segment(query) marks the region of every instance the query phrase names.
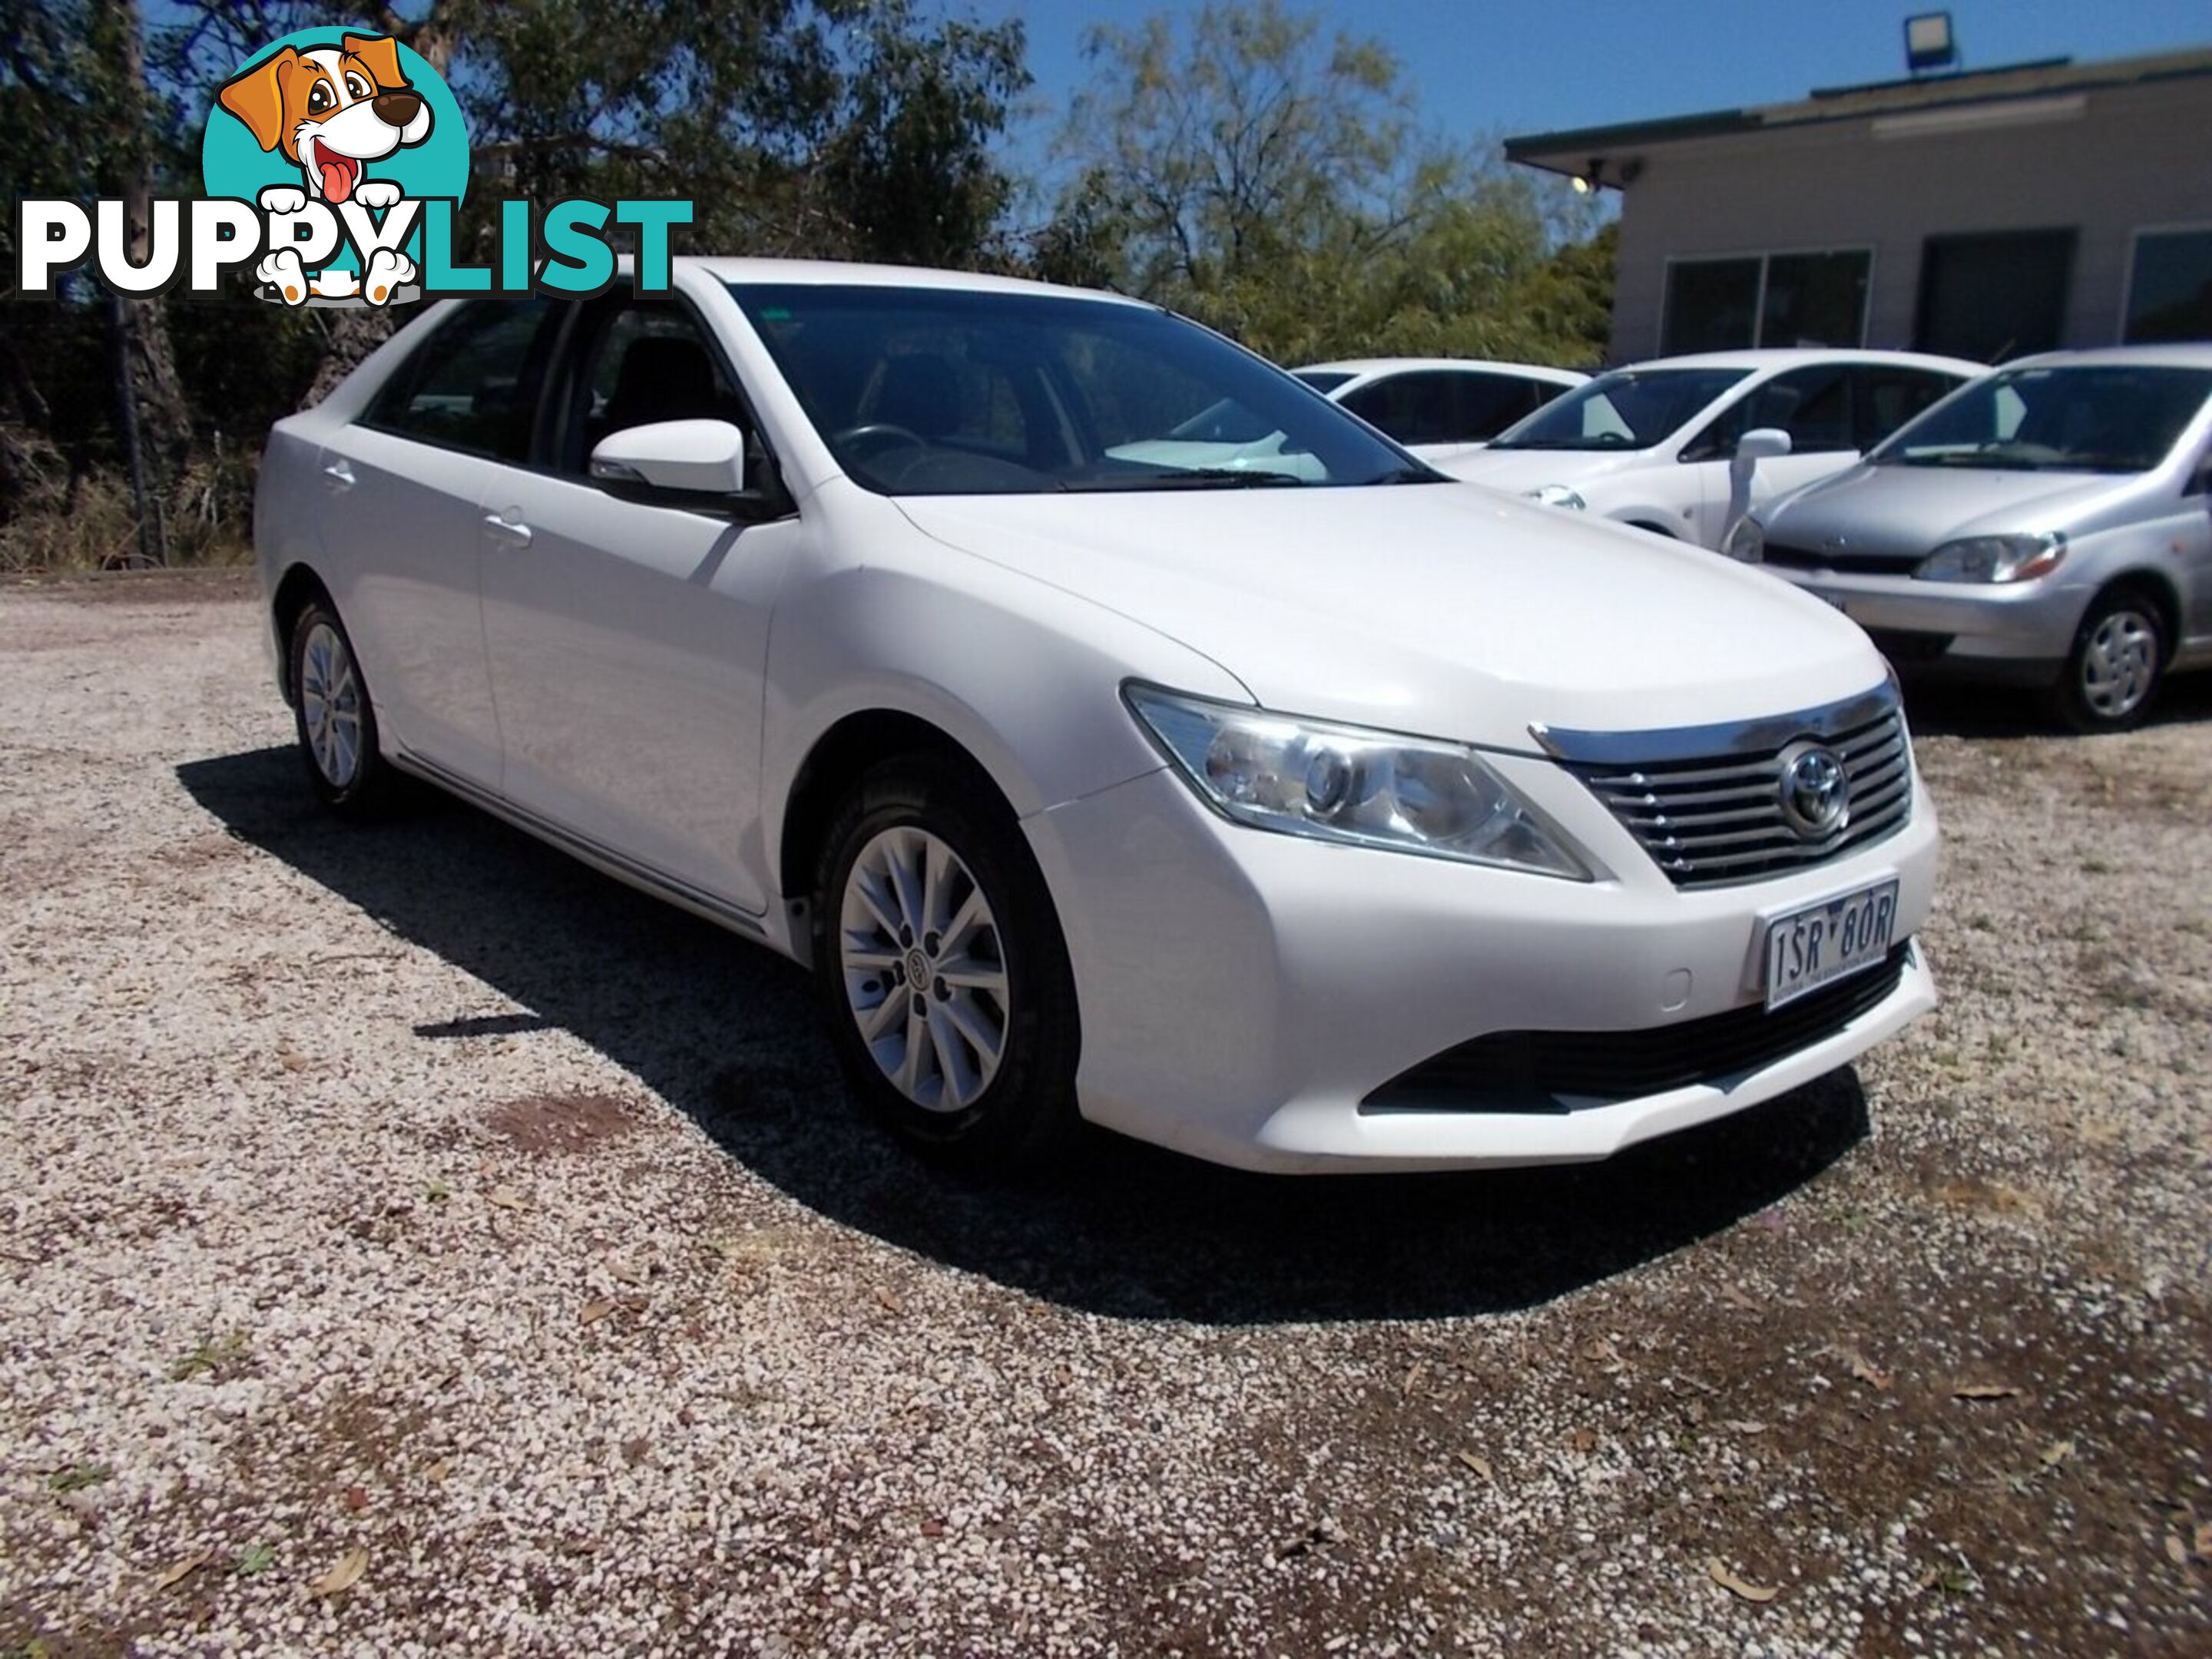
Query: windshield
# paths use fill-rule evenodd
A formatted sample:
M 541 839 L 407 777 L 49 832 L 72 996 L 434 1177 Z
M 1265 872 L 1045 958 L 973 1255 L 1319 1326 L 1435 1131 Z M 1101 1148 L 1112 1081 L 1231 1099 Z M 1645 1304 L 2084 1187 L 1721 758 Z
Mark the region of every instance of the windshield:
M 732 289 L 836 460 L 857 483 L 884 495 L 1017 494 L 1357 485 L 1438 481 L 1442 478 L 1297 381 L 1206 330 L 1150 307 L 1048 295 L 920 288 L 737 283 Z
M 1627 369 L 1604 374 L 1545 405 L 1491 441 L 1490 449 L 1620 450 L 1651 448 L 1684 425 L 1750 371 L 1735 368 Z
M 1295 377 L 1324 394 L 1332 392 L 1356 377 L 1350 372 L 1329 370 L 1303 369 L 1292 371 Z
M 2005 370 L 1976 381 L 1901 428 L 1869 458 L 1872 464 L 1998 470 L 2131 473 L 2147 471 L 2161 462 L 2212 391 L 2212 370 L 2129 365 L 2081 365 Z

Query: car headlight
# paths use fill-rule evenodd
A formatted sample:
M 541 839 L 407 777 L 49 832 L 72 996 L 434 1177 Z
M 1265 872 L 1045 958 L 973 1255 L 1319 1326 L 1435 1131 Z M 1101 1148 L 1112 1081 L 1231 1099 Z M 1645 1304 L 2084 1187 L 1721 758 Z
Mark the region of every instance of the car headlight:
M 1765 538 L 1763 526 L 1756 518 L 1747 515 L 1730 533 L 1724 549 L 1727 556 L 1742 562 L 1756 563 L 1763 562 Z
M 1578 511 L 1585 510 L 1586 503 L 1583 498 L 1571 488 L 1560 483 L 1550 483 L 1526 492 L 1525 496 L 1546 505 Z
M 1302 719 L 1130 684 L 1123 691 L 1131 710 L 1202 799 L 1224 817 L 1244 825 L 1318 840 L 1417 854 L 1583 881 L 1594 879 L 1594 866 L 1566 836 L 1544 819 L 1474 751 L 1463 746 Z
M 2014 583 L 2040 577 L 2057 568 L 2065 556 L 2068 538 L 2061 532 L 2038 535 L 2013 535 L 1968 538 L 1942 544 L 1914 569 L 1915 578 L 1923 580 L 1987 584 Z

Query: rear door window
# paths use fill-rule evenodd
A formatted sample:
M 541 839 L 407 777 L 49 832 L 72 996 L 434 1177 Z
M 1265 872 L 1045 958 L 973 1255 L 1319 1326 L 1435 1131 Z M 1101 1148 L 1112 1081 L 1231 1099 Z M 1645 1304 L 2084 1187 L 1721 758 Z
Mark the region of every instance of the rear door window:
M 427 339 L 388 380 L 371 404 L 363 423 L 406 438 L 516 465 L 528 464 L 539 392 L 557 325 L 567 308 L 563 303 L 535 295 L 522 299 L 473 301 L 463 305 Z
M 1458 374 L 1458 406 L 1454 441 L 1474 443 L 1486 441 L 1565 389 L 1553 384 L 1514 375 L 1471 371 Z
M 1353 390 L 1340 400 L 1344 407 L 1403 444 L 1437 444 L 1461 441 L 1457 435 L 1461 424 L 1455 374 L 1449 371 L 1422 371 L 1389 375 Z

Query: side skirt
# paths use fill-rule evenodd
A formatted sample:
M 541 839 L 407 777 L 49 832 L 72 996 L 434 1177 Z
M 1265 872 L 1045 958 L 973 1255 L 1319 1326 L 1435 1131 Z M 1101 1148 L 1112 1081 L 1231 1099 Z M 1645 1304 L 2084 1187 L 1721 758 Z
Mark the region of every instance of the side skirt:
M 400 747 L 387 756 L 394 765 L 566 853 L 601 872 L 716 924 L 790 955 L 787 943 L 772 936 L 762 916 L 746 912 L 707 892 L 548 820 L 449 772 L 421 756 Z

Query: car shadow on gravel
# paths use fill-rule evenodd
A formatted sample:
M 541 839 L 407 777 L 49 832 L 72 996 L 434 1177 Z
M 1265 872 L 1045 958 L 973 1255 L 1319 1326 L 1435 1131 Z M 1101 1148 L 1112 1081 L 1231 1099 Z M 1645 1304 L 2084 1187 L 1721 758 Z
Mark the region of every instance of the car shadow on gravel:
M 1908 720 L 1914 735 L 1969 738 L 2075 738 L 2051 714 L 2045 694 L 2034 690 L 1941 681 L 1907 682 L 1905 698 Z M 2178 675 L 2163 685 L 2144 723 L 2145 729 L 2212 721 L 2212 672 Z M 2094 735 L 2081 738 L 2094 744 Z
M 434 797 L 397 821 L 364 828 L 337 823 L 311 804 L 295 750 L 282 746 L 192 762 L 177 768 L 185 790 L 229 830 L 529 1012 L 486 1017 L 471 1008 L 423 1007 L 413 1039 L 449 1044 L 544 1025 L 568 1030 L 689 1115 L 742 1164 L 811 1209 L 901 1247 L 1053 1302 L 1109 1316 L 1240 1323 L 1477 1314 L 1532 1307 L 1685 1247 L 1767 1206 L 1830 1165 L 1867 1133 L 1867 1105 L 1855 1074 L 1844 1071 L 1771 1103 L 1583 1167 L 1439 1176 L 1271 1179 L 1223 1170 L 1099 1133 L 1088 1137 L 1070 1169 L 1049 1181 L 1013 1189 L 964 1185 L 907 1155 L 860 1115 L 840 1084 L 808 977 L 780 957 L 605 878 L 483 814 Z

